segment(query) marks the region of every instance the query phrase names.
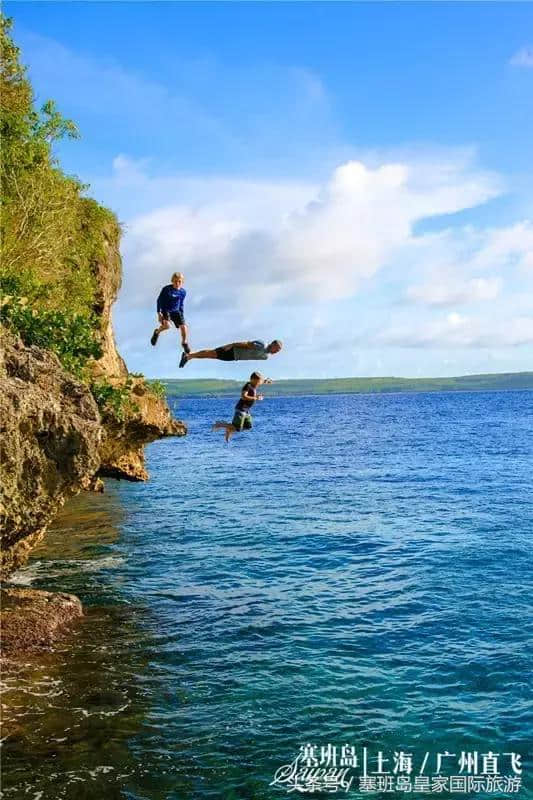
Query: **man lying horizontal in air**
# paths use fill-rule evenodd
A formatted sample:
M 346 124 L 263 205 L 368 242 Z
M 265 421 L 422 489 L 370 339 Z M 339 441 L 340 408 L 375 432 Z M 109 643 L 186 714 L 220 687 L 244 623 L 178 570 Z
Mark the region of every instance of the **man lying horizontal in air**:
M 191 359 L 216 359 L 226 361 L 255 360 L 266 360 L 271 355 L 278 353 L 282 348 L 282 342 L 276 339 L 266 346 L 263 341 L 258 340 L 250 341 L 235 342 L 215 348 L 211 350 L 207 349 L 189 353 L 184 352 L 179 363 L 180 368 L 184 367 Z

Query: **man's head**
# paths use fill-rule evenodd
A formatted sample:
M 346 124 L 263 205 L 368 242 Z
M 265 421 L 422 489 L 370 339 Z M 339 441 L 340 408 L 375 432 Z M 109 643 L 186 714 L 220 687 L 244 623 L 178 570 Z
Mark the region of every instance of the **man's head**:
M 282 342 L 279 340 L 275 339 L 267 346 L 266 350 L 271 354 L 275 354 L 279 352 L 282 348 Z
M 172 274 L 171 278 L 171 282 L 174 288 L 178 289 L 179 288 L 183 285 L 184 281 L 184 275 L 180 272 L 176 272 Z
M 262 373 L 256 372 L 254 371 L 250 376 L 250 383 L 255 387 L 261 385 L 264 381 L 264 377 L 260 374 Z

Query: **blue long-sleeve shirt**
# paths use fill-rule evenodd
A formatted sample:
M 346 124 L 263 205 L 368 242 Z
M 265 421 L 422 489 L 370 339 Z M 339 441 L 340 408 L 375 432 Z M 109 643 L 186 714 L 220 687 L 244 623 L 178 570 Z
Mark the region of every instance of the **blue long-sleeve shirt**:
M 164 312 L 168 313 L 177 312 L 183 314 L 183 307 L 186 294 L 186 290 L 182 288 L 176 289 L 170 284 L 162 288 L 157 300 L 157 312 Z

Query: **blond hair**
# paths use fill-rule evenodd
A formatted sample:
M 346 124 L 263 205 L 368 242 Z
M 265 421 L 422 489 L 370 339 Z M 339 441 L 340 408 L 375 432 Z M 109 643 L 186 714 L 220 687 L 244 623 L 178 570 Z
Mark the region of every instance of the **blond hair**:
M 174 272 L 171 277 L 171 283 L 173 282 L 175 278 L 178 278 L 182 280 L 183 281 L 184 280 L 184 276 L 183 273 L 179 272 Z

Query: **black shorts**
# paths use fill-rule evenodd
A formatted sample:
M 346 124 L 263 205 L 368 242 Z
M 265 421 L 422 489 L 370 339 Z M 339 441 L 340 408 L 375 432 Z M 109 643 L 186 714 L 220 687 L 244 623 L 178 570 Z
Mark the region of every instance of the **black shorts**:
M 185 320 L 183 314 L 180 312 L 162 312 L 163 319 L 167 320 L 171 320 L 177 328 L 185 324 Z
M 252 418 L 249 412 L 244 410 L 235 409 L 234 416 L 232 422 L 233 427 L 239 432 L 252 429 Z
M 223 347 L 216 347 L 215 350 L 217 359 L 225 361 L 235 361 L 235 356 L 234 349 L 227 350 Z

